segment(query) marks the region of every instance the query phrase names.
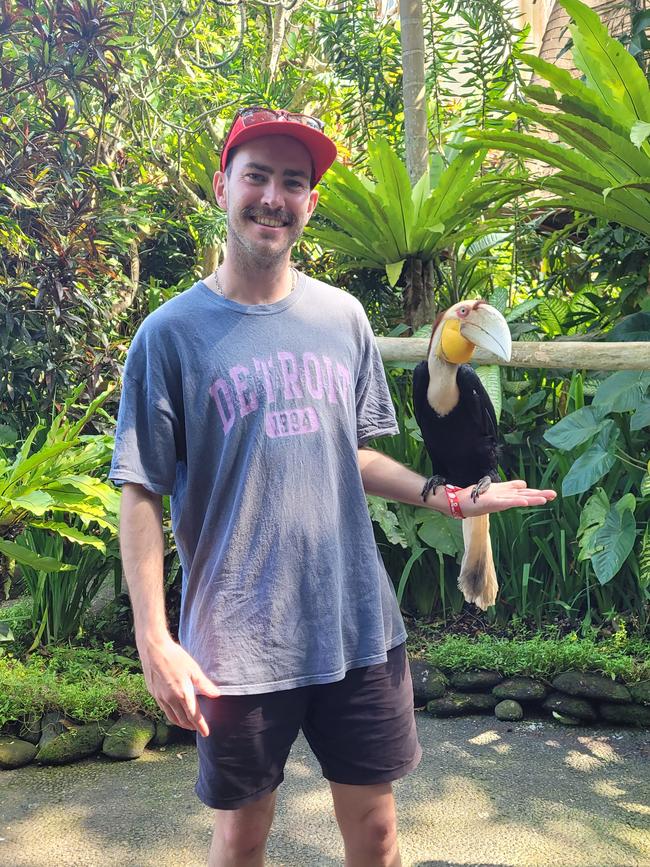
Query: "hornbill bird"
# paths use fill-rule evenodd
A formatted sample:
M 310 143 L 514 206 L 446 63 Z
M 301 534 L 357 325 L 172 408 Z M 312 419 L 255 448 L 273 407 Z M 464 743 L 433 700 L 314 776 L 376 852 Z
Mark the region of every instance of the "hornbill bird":
M 431 460 L 433 476 L 428 480 L 422 492 L 423 499 L 440 485 L 450 484 L 461 487 L 474 486 L 471 495 L 474 502 L 499 477 L 497 469 L 497 421 L 493 405 L 480 379 L 468 362 L 477 346 L 508 362 L 511 355 L 511 336 L 505 319 L 495 308 L 480 300 L 459 302 L 439 315 L 433 326 L 427 361 L 416 366 L 413 376 L 414 413 Z M 466 600 L 484 610 L 495 603 L 498 588 L 489 532 L 489 515 L 463 519 L 464 555 L 462 559 L 458 585 Z M 454 493 L 450 491 L 452 514 Z

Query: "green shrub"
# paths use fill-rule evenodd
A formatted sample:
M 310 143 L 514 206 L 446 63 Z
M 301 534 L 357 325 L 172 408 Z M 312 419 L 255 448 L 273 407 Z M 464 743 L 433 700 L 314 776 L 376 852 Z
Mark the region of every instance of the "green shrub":
M 137 662 L 107 651 L 95 651 L 73 648 L 55 648 L 48 651 L 48 656 L 32 655 L 25 663 L 8 654 L 0 658 L 0 727 L 11 721 L 21 720 L 30 714 L 40 714 L 50 711 L 59 711 L 81 722 L 105 719 L 114 714 L 139 711 L 152 718 L 162 718 L 162 714 L 148 692 Z
M 412 654 L 425 658 L 437 667 L 453 670 L 463 670 L 487 668 L 509 676 L 517 674 L 536 676 L 549 679 L 565 670 L 586 670 L 600 672 L 613 678 L 618 677 L 627 682 L 634 682 L 650 678 L 650 643 L 639 638 L 628 638 L 624 629 L 609 638 L 597 641 L 592 637 L 580 638 L 574 633 L 563 638 L 547 638 L 539 635 L 526 640 L 512 640 L 485 635 L 472 638 L 451 635 L 441 639 L 421 637 L 411 648 Z

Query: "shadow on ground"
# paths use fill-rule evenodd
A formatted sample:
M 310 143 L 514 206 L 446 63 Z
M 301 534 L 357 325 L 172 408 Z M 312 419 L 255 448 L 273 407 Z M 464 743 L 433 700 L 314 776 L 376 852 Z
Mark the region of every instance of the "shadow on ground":
M 446 722 L 418 714 L 418 725 L 425 755 L 417 772 L 396 786 L 404 867 L 550 867 L 650 867 L 649 740 L 642 731 L 567 729 L 545 722 L 506 724 L 484 716 Z M 13 867 L 202 867 L 206 863 L 213 812 L 200 803 L 192 791 L 196 775 L 196 753 L 193 747 L 181 746 L 148 752 L 138 762 L 114 763 L 100 758 L 61 768 L 30 768 L 0 773 L 0 866 Z M 269 844 L 268 867 L 330 867 L 343 864 L 343 852 L 332 813 L 329 791 L 302 737 L 294 746 L 279 799 L 277 818 Z

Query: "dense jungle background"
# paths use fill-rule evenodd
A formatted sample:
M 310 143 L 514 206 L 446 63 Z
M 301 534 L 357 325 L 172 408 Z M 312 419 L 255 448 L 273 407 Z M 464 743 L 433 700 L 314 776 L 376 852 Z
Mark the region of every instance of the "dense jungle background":
M 571 72 L 540 59 L 530 47 L 528 28 L 506 0 L 424 0 L 407 8 L 356 0 L 335 3 L 246 0 L 160 0 L 156 4 L 91 0 L 1 0 L 0 7 L 0 334 L 0 642 L 16 655 L 70 645 L 125 649 L 127 664 L 134 644 L 116 543 L 119 496 L 106 482 L 122 366 L 132 335 L 146 315 L 214 269 L 223 255 L 226 221 L 212 200 L 212 180 L 224 134 L 238 105 L 268 105 L 320 116 L 340 150 L 340 162 L 326 175 L 316 216 L 294 254 L 298 267 L 359 297 L 378 335 L 427 336 L 436 312 L 465 297 L 484 297 L 505 314 L 515 341 L 566 341 L 567 368 L 484 366 L 479 370 L 497 410 L 503 439 L 501 474 L 562 492 L 550 508 L 506 512 L 491 521 L 501 591 L 496 608 L 483 615 L 466 607 L 455 585 L 463 542 L 457 524 L 438 514 L 369 498 L 378 542 L 405 612 L 412 621 L 467 633 L 484 630 L 579 636 L 645 634 L 650 613 L 650 475 L 649 470 L 650 370 L 586 370 L 572 360 L 571 343 L 646 342 L 650 336 L 650 90 L 647 79 L 649 11 L 625 4 L 625 32 L 611 39 L 593 11 L 574 0 L 562 0 L 572 22 L 562 50 L 574 63 Z M 402 434 L 375 445 L 426 475 L 428 461 L 413 418 L 410 365 L 386 364 Z M 169 531 L 165 580 L 172 623 L 177 612 L 181 575 Z

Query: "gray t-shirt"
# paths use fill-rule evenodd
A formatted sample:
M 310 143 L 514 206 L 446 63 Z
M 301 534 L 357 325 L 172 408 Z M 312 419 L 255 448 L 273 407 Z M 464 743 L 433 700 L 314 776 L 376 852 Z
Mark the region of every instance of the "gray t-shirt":
M 398 432 L 380 356 L 367 317 L 358 301 L 345 292 L 301 275 L 293 293 L 275 304 L 245 306 L 218 296 L 202 282 L 164 304 L 146 319 L 135 336 L 127 358 L 110 479 L 140 484 L 158 494 L 171 494 L 172 525 L 183 571 L 180 642 L 224 694 L 260 693 L 340 680 L 348 669 L 386 661 L 386 650 L 404 642 L 406 635 L 394 592 L 375 544 L 358 465 L 357 447 L 374 437 Z

